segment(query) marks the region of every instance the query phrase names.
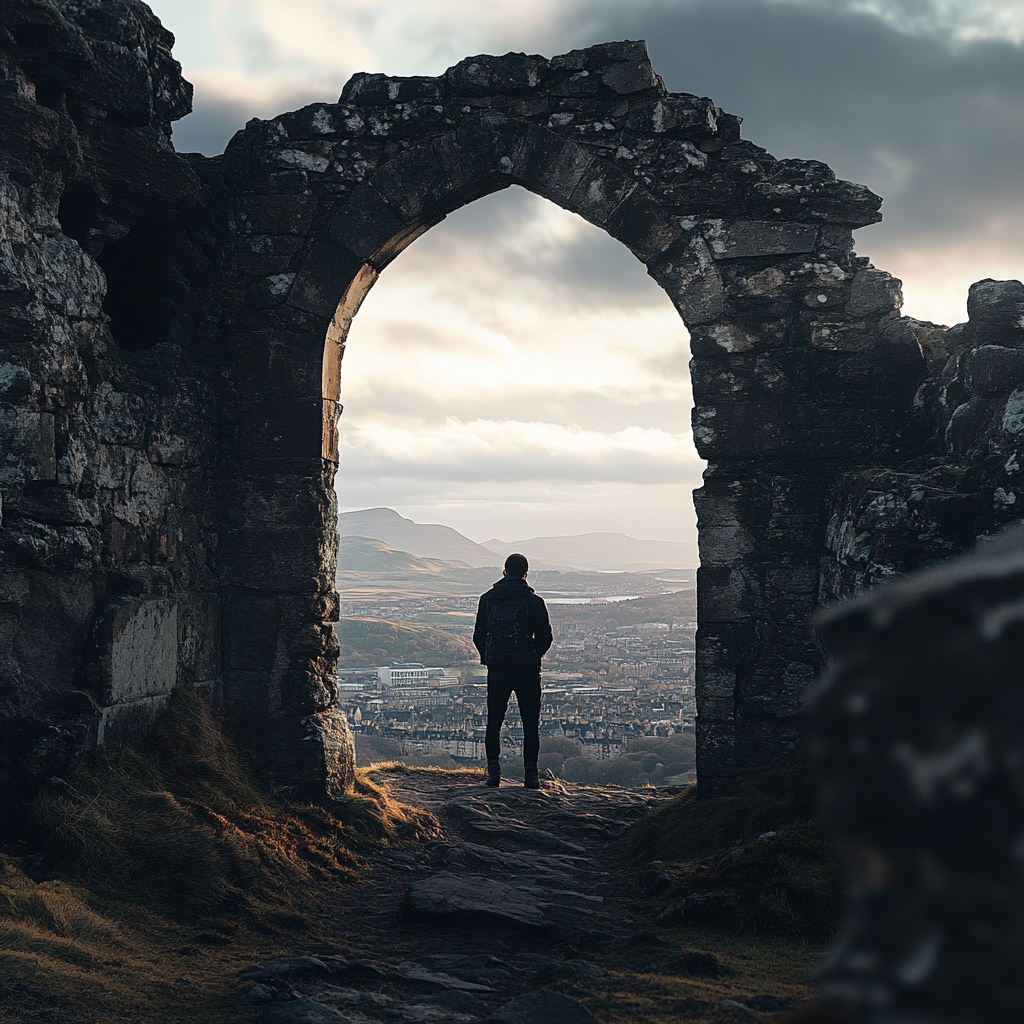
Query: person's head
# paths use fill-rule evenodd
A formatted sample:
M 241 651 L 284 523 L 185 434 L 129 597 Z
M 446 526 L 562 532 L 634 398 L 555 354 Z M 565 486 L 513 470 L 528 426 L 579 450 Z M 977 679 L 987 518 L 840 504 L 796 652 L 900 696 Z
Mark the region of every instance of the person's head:
M 523 555 L 518 553 L 514 553 L 509 555 L 504 564 L 504 575 L 511 577 L 525 578 L 528 572 L 529 567 L 527 558 Z

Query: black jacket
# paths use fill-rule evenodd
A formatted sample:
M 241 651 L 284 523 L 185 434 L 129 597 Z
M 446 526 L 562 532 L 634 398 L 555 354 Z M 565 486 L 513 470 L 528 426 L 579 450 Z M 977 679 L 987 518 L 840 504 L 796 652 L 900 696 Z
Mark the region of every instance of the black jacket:
M 488 611 L 494 602 L 509 600 L 520 600 L 526 595 L 533 642 L 538 667 L 543 656 L 551 646 L 553 639 L 547 608 L 543 599 L 536 594 L 523 578 L 506 576 L 499 580 L 480 598 L 473 637 L 473 641 L 479 652 L 481 663 L 487 665 L 487 627 Z

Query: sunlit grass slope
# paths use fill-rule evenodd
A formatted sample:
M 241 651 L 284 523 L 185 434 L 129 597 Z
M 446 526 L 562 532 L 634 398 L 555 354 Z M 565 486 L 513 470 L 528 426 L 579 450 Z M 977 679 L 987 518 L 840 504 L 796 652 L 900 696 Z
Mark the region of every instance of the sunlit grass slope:
M 0 1020 L 236 1021 L 255 1017 L 240 1001 L 234 975 L 257 958 L 329 938 L 317 915 L 326 900 L 350 883 L 360 871 L 359 851 L 372 844 L 394 844 L 434 834 L 438 824 L 430 814 L 395 804 L 380 788 L 361 776 L 354 794 L 330 808 L 280 800 L 261 793 L 237 752 L 223 735 L 209 706 L 195 694 L 178 690 L 159 721 L 152 743 L 145 751 L 107 751 L 36 804 L 40 843 L 37 852 L 0 860 Z

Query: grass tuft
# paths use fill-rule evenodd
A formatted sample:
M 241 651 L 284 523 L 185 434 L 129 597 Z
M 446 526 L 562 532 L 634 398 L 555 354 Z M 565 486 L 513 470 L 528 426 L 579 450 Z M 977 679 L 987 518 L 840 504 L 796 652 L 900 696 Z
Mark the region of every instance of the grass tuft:
M 801 756 L 742 782 L 735 797 L 698 798 L 695 785 L 631 826 L 626 836 L 625 856 L 632 864 L 657 860 L 681 866 L 678 884 L 666 901 L 680 903 L 690 894 L 714 894 L 713 903 L 701 918 L 701 927 L 731 934 L 757 935 L 796 941 L 824 942 L 835 938 L 845 903 L 844 871 L 835 849 L 814 823 L 817 787 L 811 764 Z M 726 852 L 767 832 L 777 833 L 724 864 L 719 863 Z
M 655 860 L 680 862 L 720 855 L 733 846 L 794 821 L 809 821 L 816 817 L 817 781 L 809 761 L 801 755 L 741 781 L 736 796 L 715 798 L 698 798 L 695 783 L 657 810 L 634 823 L 626 835 L 625 858 L 634 863 Z

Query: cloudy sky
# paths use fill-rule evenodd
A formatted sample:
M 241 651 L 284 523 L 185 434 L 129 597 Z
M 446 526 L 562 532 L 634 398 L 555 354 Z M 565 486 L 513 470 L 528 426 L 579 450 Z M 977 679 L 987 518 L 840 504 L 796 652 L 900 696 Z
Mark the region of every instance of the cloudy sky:
M 858 251 L 904 280 L 905 314 L 948 324 L 964 320 L 967 287 L 974 279 L 1024 277 L 1024 4 L 1019 0 L 487 0 L 149 0 L 154 10 L 177 36 L 176 55 L 196 88 L 194 113 L 174 128 L 177 148 L 215 154 L 251 116 L 267 117 L 315 100 L 333 100 L 354 71 L 435 76 L 466 55 L 518 51 L 551 55 L 609 39 L 647 38 L 655 68 L 673 91 L 702 94 L 744 119 L 743 136 L 781 157 L 817 158 L 884 197 L 884 223 L 858 231 Z M 343 369 L 343 416 L 338 489 L 341 509 L 387 505 L 420 522 L 446 522 L 477 540 L 613 529 L 637 536 L 689 541 L 694 535 L 691 491 L 703 469 L 690 441 L 687 334 L 667 299 L 626 249 L 580 219 L 515 187 L 462 209 L 415 243 L 383 274 L 354 323 Z

